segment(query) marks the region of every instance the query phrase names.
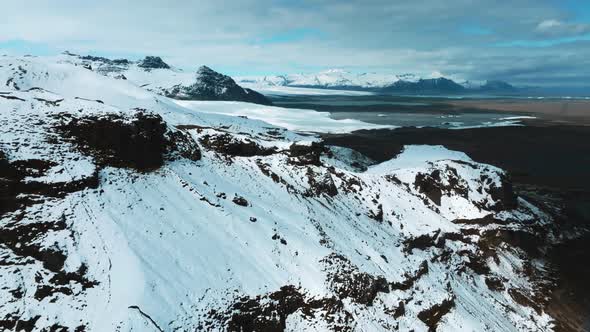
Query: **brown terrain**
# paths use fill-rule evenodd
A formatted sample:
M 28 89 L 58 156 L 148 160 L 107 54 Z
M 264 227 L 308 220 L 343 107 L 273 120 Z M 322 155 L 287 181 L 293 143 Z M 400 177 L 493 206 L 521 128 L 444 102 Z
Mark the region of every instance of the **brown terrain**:
M 544 121 L 556 124 L 590 125 L 590 100 L 586 100 L 574 99 L 570 100 L 558 99 L 543 100 L 537 99 L 528 100 L 518 99 L 493 99 L 487 100 L 483 99 L 479 100 L 470 99 L 468 100 L 458 100 L 448 101 L 445 103 L 459 109 L 471 109 L 501 111 L 513 113 L 527 113 L 533 116 L 540 117 Z

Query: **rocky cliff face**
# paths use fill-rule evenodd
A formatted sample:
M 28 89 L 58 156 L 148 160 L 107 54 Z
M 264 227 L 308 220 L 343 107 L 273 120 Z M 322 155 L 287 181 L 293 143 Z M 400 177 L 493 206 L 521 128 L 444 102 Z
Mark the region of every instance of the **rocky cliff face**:
M 161 59 L 160 57 L 156 56 L 146 56 L 145 58 L 138 63 L 138 67 L 140 67 L 148 70 L 151 69 L 170 69 L 170 66 Z
M 195 82 L 189 86 L 177 85 L 166 91 L 165 95 L 172 98 L 186 100 L 211 100 L 234 101 L 242 101 L 268 105 L 272 105 L 271 101 L 261 94 L 249 89 L 242 88 L 230 77 L 219 73 L 206 66 L 201 66 L 196 74 Z

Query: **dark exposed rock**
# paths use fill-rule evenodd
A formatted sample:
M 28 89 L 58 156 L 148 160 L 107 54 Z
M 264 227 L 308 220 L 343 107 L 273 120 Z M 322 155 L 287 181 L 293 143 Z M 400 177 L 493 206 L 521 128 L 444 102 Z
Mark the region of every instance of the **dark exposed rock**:
M 521 291 L 513 288 L 508 290 L 508 294 L 512 297 L 514 301 L 521 305 L 532 308 L 538 313 L 540 314 L 542 311 L 542 307 L 540 303 L 538 303 L 533 299 L 526 295 Z
M 196 82 L 189 86 L 176 85 L 164 93 L 166 96 L 171 98 L 185 100 L 210 100 L 233 101 L 241 101 L 267 105 L 272 105 L 271 101 L 261 94 L 250 89 L 245 89 L 240 86 L 230 77 L 219 73 L 206 66 L 201 66 L 196 74 Z
M 24 99 L 14 96 L 10 95 L 6 95 L 0 94 L 0 98 L 2 98 L 10 100 L 14 100 L 25 101 Z
M 243 197 L 239 196 L 236 194 L 234 198 L 233 197 L 232 202 L 236 204 L 237 205 L 246 207 L 249 206 L 249 202 Z
M 438 230 L 431 234 L 424 234 L 416 237 L 412 237 L 404 240 L 404 252 L 412 252 L 413 249 L 423 250 L 436 245 L 436 241 L 441 231 Z
M 457 219 L 453 220 L 453 223 L 459 224 L 474 225 L 486 225 L 497 224 L 501 225 L 506 223 L 508 222 L 497 218 L 492 214 L 489 214 L 481 218 L 469 219 Z
M 400 301 L 397 308 L 394 310 L 393 315 L 394 318 L 398 318 L 404 316 L 405 314 L 405 304 L 401 301 Z
M 447 166 L 444 171 L 438 170 L 433 170 L 430 174 L 420 173 L 416 174 L 414 185 L 418 190 L 421 193 L 425 195 L 433 202 L 437 205 L 440 206 L 443 194 L 454 195 L 458 195 L 467 198 L 468 192 L 466 186 L 462 184 L 460 179 L 458 176 L 456 169 Z M 443 174 L 449 184 L 444 184 L 442 178 Z
M 348 259 L 341 255 L 337 254 L 332 254 L 322 260 L 327 269 L 328 284 L 330 288 L 340 299 L 349 298 L 357 303 L 371 306 L 374 300 L 379 293 L 389 293 L 389 285 L 387 281 L 384 277 L 371 275 L 367 273 L 361 272 Z
M 178 131 L 172 131 L 167 134 L 168 151 L 172 153 L 177 153 L 182 157 L 194 161 L 200 160 L 202 156 L 199 146 L 189 133 L 180 130 Z
M 338 190 L 334 182 L 330 173 L 326 172 L 320 174 L 316 173 L 310 168 L 308 168 L 306 173 L 308 181 L 310 187 L 306 194 L 309 196 L 317 196 L 326 195 L 330 197 L 334 197 L 338 194 Z
M 313 142 L 309 145 L 298 144 L 296 143 L 292 144 L 289 149 L 289 163 L 300 166 L 309 165 L 321 166 L 321 162 L 320 160 L 321 154 L 328 151 L 322 143 Z
M 445 300 L 439 304 L 436 304 L 429 308 L 425 310 L 418 313 L 418 318 L 425 323 L 428 327 L 430 332 L 435 332 L 437 328 L 438 324 L 443 317 L 453 309 L 455 305 L 455 301 L 454 297 Z
M 490 290 L 498 291 L 502 291 L 505 289 L 504 282 L 506 281 L 501 279 L 501 278 L 493 276 L 488 276 L 485 278 L 485 282 L 487 286 Z
M 518 205 L 517 200 L 517 196 L 514 192 L 512 183 L 509 177 L 503 174 L 500 179 L 501 183 L 501 187 L 491 186 L 489 192 L 492 199 L 495 203 L 491 208 L 492 210 L 497 211 L 508 210 L 517 208 Z
M 9 162 L 6 158 L 2 151 L 0 151 L 0 215 L 38 202 L 43 196 L 48 197 L 62 197 L 69 193 L 82 190 L 86 188 L 96 188 L 98 185 L 98 173 L 94 172 L 88 176 L 67 182 L 48 183 L 31 180 L 24 181 L 28 177 L 38 177 L 43 175 L 51 167 L 56 166 L 53 162 L 35 159 Z
M 146 56 L 145 58 L 138 63 L 138 67 L 140 67 L 148 70 L 151 69 L 170 69 L 170 66 L 164 62 L 161 58 L 162 57 L 154 56 Z
M 418 280 L 424 275 L 428 273 L 429 270 L 427 261 L 423 261 L 418 268 L 418 269 L 413 275 L 405 274 L 405 280 L 401 282 L 394 282 L 389 285 L 392 290 L 400 290 L 404 291 L 410 289 L 414 284 Z
M 23 223 L 17 221 L 0 226 L 0 244 L 4 247 L 11 251 L 14 256 L 18 257 L 18 261 L 4 261 L 0 257 L 0 265 L 25 264 L 33 263 L 36 261 L 40 262 L 45 270 L 49 271 L 53 276 L 48 280 L 48 284 L 39 284 L 34 296 L 39 301 L 58 292 L 67 295 L 73 295 L 71 284 L 76 283 L 84 289 L 90 288 L 95 286 L 96 282 L 86 279 L 87 268 L 83 264 L 76 272 L 68 272 L 64 271 L 64 266 L 67 256 L 58 249 L 52 247 L 48 248 L 40 245 L 38 240 L 52 232 L 58 232 L 66 230 L 65 216 L 56 221 L 28 223 Z
M 272 147 L 269 148 L 263 147 L 253 141 L 247 140 L 239 140 L 229 134 L 220 134 L 216 135 L 204 135 L 198 140 L 204 147 L 225 155 L 232 156 L 248 157 L 257 156 L 267 156 L 277 152 L 276 148 Z
M 9 331 L 21 331 L 30 332 L 34 330 L 37 322 L 41 316 L 36 316 L 29 319 L 21 319 L 10 314 L 1 319 L 0 320 L 0 328 Z
M 69 137 L 80 149 L 84 153 L 93 157 L 99 165 L 132 168 L 142 171 L 154 170 L 162 166 L 167 144 L 165 135 L 166 127 L 161 116 L 139 111 L 128 118 L 115 114 L 100 116 L 90 116 L 82 118 L 72 118 L 57 128 L 65 137 Z
M 382 204 L 379 204 L 377 207 L 377 212 L 371 211 L 369 213 L 369 218 L 373 219 L 379 222 L 383 222 L 383 209 Z
M 126 59 L 109 59 L 104 57 L 94 56 L 86 55 L 88 56 L 80 56 L 79 58 L 83 60 L 91 61 L 96 62 L 100 62 L 105 64 L 114 65 L 129 65 L 130 61 Z
M 442 191 L 439 185 L 436 180 L 436 176 L 440 180 L 439 176 L 440 172 L 437 170 L 430 174 L 418 173 L 415 178 L 414 186 L 419 190 L 419 192 L 424 194 L 432 201 L 436 204 L 440 206 L 441 202 L 442 195 Z
M 334 331 L 350 331 L 349 325 L 352 320 L 351 314 L 345 311 L 343 304 L 340 300 L 333 298 L 310 299 L 297 288 L 291 285 L 281 287 L 279 291 L 253 297 L 246 296 L 238 299 L 224 311 L 211 310 L 208 314 L 200 329 L 211 329 L 214 325 L 227 331 L 238 332 L 278 332 L 285 331 L 287 318 L 299 310 L 304 318 L 320 318 L 328 324 Z

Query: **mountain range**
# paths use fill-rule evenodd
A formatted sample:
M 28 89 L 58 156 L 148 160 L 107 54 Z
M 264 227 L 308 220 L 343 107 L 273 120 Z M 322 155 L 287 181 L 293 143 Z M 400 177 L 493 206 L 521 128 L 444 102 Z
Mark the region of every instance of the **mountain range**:
M 230 77 L 217 72 L 206 66 L 202 66 L 195 72 L 188 72 L 171 66 L 157 56 L 147 56 L 143 59 L 138 61 L 132 61 L 125 59 L 111 59 L 93 56 L 80 56 L 66 51 L 63 61 L 79 65 L 103 75 L 117 79 L 128 80 L 145 88 L 175 99 L 195 100 L 241 101 L 267 105 L 272 105 L 271 101 L 261 94 L 251 89 L 241 87 Z
M 484 81 L 480 82 L 468 81 L 461 81 L 457 82 L 451 79 L 443 77 L 439 74 L 434 74 L 429 77 L 422 77 L 412 74 L 393 74 L 372 72 L 368 73 L 354 73 L 339 69 L 333 69 L 313 74 L 301 74 L 254 77 L 236 77 L 238 83 L 253 87 L 258 87 L 262 88 L 270 86 L 282 86 L 306 88 L 357 90 L 391 94 L 445 94 L 493 93 L 505 94 L 515 93 L 519 90 L 505 81 Z

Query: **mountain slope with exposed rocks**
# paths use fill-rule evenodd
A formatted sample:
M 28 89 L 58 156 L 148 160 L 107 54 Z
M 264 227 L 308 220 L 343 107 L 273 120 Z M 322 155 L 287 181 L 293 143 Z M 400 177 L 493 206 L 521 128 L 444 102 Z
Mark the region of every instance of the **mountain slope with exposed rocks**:
M 325 146 L 320 138 L 244 117 L 199 112 L 125 80 L 99 74 L 76 64 L 48 58 L 4 58 L 0 58 L 0 203 L 0 326 L 6 330 L 133 331 L 205 330 L 210 331 L 551 331 L 555 322 L 546 310 L 546 290 L 551 287 L 549 267 L 520 247 L 517 240 L 551 235 L 552 215 L 513 193 L 508 175 L 500 169 L 472 161 L 467 155 L 438 146 L 408 146 L 397 158 L 378 164 L 349 149 Z
M 127 80 L 141 87 L 172 98 L 186 100 L 207 100 L 240 101 L 271 106 L 272 102 L 261 94 L 251 89 L 241 87 L 230 77 L 217 72 L 206 66 L 201 66 L 196 73 L 187 72 L 169 65 L 159 56 L 147 56 L 142 60 L 135 62 L 124 59 L 110 59 L 102 57 L 88 56 L 80 56 L 66 52 L 60 59 L 60 61 L 78 65 L 106 76 L 122 80 Z

